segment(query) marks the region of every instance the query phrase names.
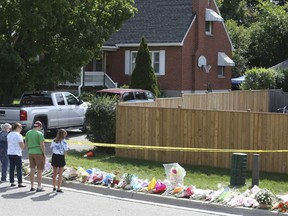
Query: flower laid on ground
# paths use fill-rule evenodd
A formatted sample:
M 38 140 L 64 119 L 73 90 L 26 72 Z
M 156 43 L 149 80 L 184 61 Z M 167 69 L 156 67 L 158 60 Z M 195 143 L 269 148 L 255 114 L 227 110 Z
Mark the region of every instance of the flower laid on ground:
M 284 196 L 275 195 L 267 189 L 261 189 L 256 185 L 252 188 L 241 193 L 237 188 L 231 188 L 224 185 L 219 185 L 218 190 L 204 189 L 199 189 L 192 185 L 188 187 L 184 185 L 184 178 L 187 172 L 177 163 L 173 163 L 169 164 L 163 164 L 165 169 L 166 177 L 163 181 L 158 179 L 152 178 L 150 181 L 146 179 L 139 179 L 135 174 L 126 173 L 122 175 L 118 170 L 113 173 L 108 173 L 97 168 L 93 168 L 85 170 L 81 167 L 76 168 L 72 167 L 65 167 L 63 174 L 63 181 L 76 181 L 88 184 L 100 185 L 110 187 L 117 189 L 121 189 L 154 194 L 160 194 L 163 196 L 172 196 L 178 198 L 184 198 L 192 200 L 200 200 L 212 203 L 216 203 L 232 207 L 240 206 L 253 208 L 260 207 L 260 204 L 265 204 L 272 210 L 278 210 L 278 212 L 288 212 L 288 194 Z M 43 171 L 43 176 L 52 178 L 52 169 L 51 167 Z
M 264 204 L 268 206 L 269 207 L 271 207 L 276 197 L 272 192 L 265 188 L 263 189 L 261 189 L 255 196 L 256 201 L 260 204 Z
M 288 211 L 288 202 L 280 202 L 277 207 L 279 212 L 280 212 L 284 213 Z

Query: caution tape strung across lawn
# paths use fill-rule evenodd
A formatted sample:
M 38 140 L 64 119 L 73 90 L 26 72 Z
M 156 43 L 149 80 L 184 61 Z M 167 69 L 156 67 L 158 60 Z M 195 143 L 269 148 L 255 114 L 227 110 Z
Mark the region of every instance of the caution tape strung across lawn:
M 68 144 L 85 145 L 89 145 L 99 147 L 111 147 L 124 149 L 143 150 L 164 151 L 169 151 L 190 152 L 204 152 L 225 153 L 274 153 L 288 153 L 288 150 L 254 150 L 234 149 L 223 149 L 203 148 L 191 148 L 175 147 L 155 146 L 132 145 L 124 144 L 117 144 L 101 143 L 81 142 L 75 142 L 66 140 Z M 46 139 L 45 142 L 52 142 L 52 140 L 50 140 Z

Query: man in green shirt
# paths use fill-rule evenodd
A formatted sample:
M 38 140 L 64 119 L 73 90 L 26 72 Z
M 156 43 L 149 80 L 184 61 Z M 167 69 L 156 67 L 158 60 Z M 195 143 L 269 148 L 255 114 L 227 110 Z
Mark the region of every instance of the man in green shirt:
M 25 139 L 28 149 L 30 168 L 30 177 L 31 187 L 30 191 L 35 191 L 34 185 L 35 167 L 37 167 L 37 176 L 38 186 L 36 192 L 40 192 L 45 190 L 42 186 L 42 174 L 45 164 L 45 146 L 43 133 L 41 131 L 42 127 L 42 123 L 40 121 L 36 121 L 33 126 L 33 129 L 29 130 L 26 134 L 26 138 Z

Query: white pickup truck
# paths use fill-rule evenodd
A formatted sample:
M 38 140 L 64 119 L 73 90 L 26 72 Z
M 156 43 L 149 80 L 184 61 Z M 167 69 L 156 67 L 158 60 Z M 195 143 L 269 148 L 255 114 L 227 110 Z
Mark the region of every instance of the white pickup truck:
M 33 126 L 34 122 L 38 120 L 42 122 L 43 126 L 43 131 L 45 135 L 48 130 L 55 130 L 61 128 L 77 128 L 85 131 L 85 115 L 88 108 L 88 104 L 79 99 L 72 94 L 68 92 L 44 91 L 40 91 L 38 92 L 24 92 L 20 100 L 20 104 L 14 105 L 4 105 L 0 106 L 0 124 L 6 123 L 13 123 L 18 122 L 22 124 L 24 133 L 31 129 Z

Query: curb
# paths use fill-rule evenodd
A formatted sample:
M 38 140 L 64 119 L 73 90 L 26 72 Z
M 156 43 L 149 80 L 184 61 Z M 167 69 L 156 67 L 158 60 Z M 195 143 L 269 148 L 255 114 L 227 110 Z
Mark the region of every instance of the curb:
M 82 183 L 78 182 L 66 182 L 64 181 L 62 185 L 64 187 L 69 188 L 80 191 L 85 191 L 106 196 L 110 196 L 118 198 L 127 199 L 150 202 L 160 204 L 169 205 L 177 207 L 191 208 L 196 209 L 214 212 L 218 212 L 222 213 L 246 216 L 273 216 L 278 215 L 278 212 L 274 211 L 265 210 L 252 208 L 240 207 L 230 207 L 222 205 L 215 203 L 211 203 L 203 201 L 192 200 L 183 198 L 179 198 L 147 193 L 130 191 L 121 189 L 109 188 L 106 186 L 87 184 Z M 52 179 L 47 177 L 43 177 L 41 181 L 45 184 L 52 185 Z M 29 176 L 24 178 L 29 182 Z

